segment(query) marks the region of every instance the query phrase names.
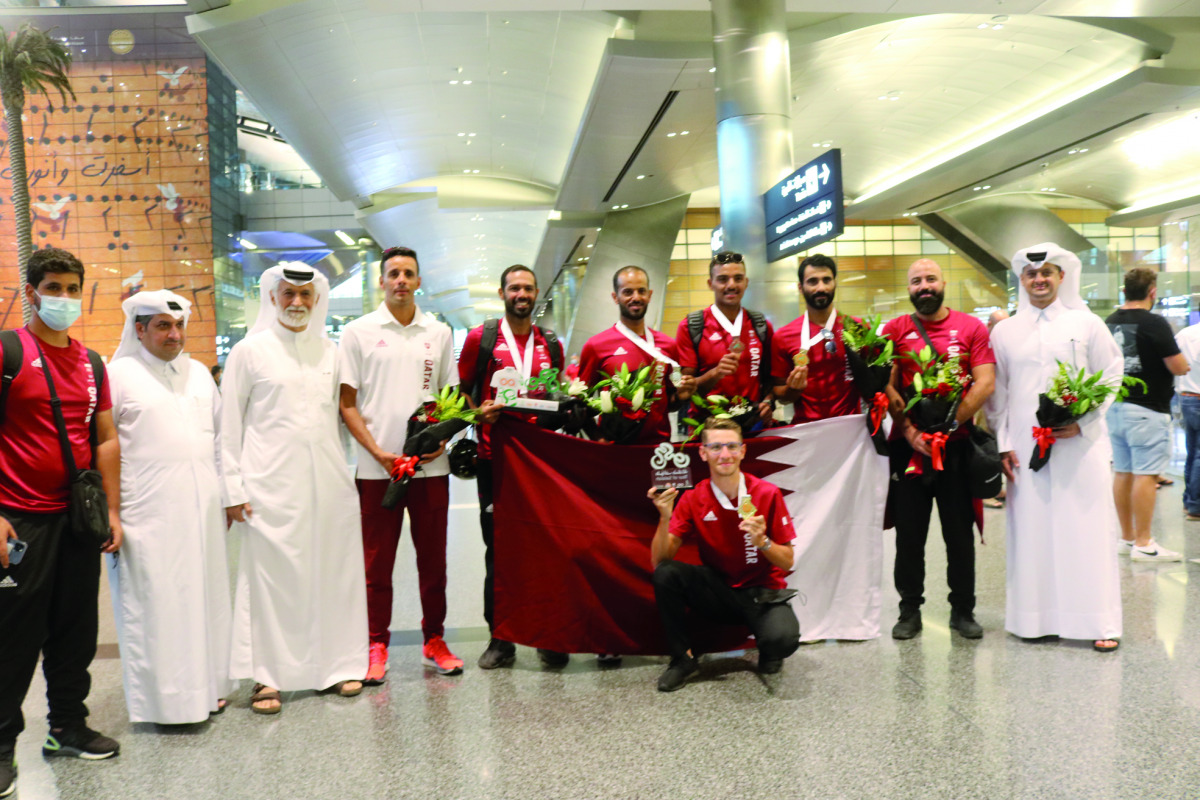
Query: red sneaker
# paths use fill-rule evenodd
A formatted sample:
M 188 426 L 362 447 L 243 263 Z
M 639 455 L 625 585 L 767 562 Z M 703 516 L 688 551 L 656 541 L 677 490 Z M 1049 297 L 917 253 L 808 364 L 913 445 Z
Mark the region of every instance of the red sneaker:
M 463 661 L 454 655 L 448 648 L 442 637 L 436 636 L 425 643 L 423 650 L 423 665 L 436 669 L 441 675 L 457 675 L 462 673 Z
M 387 645 L 381 642 L 370 643 L 370 651 L 369 668 L 362 682 L 366 685 L 379 685 L 384 683 L 387 670 L 388 651 Z

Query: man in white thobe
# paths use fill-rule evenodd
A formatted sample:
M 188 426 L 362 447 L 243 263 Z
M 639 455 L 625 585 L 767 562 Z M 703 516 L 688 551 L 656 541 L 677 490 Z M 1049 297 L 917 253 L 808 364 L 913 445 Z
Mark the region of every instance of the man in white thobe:
M 369 663 L 365 579 L 358 499 L 339 438 L 335 347 L 323 330 L 329 295 L 328 280 L 318 272 L 300 263 L 284 263 L 268 269 L 262 276 L 259 319 L 248 336 L 232 348 L 223 377 L 222 464 L 231 520 L 245 523 L 234 607 L 232 676 L 256 681 L 252 709 L 259 713 L 278 713 L 282 691 L 334 689 L 346 697 L 358 693 Z
M 991 341 L 996 357 L 996 388 L 987 405 L 987 415 L 996 434 L 1009 484 L 1007 507 L 1007 583 L 1006 630 L 1022 638 L 1050 636 L 1091 640 L 1096 650 L 1115 651 L 1121 634 L 1122 616 L 1117 556 L 1112 543 L 1118 532 L 1116 509 L 1106 488 L 1111 482 L 1111 449 L 1104 412 L 1112 400 L 1086 414 L 1079 422 L 1053 431 L 1055 442 L 1048 462 L 1038 472 L 1021 468 L 1036 445 L 1033 435 L 1040 394 L 1046 391 L 1061 362 L 1090 374 L 1103 370 L 1103 382 L 1114 386 L 1123 376 L 1123 356 L 1103 320 L 1088 309 L 1079 294 L 1081 263 L 1075 255 L 1051 242 L 1023 249 L 1014 256 L 1011 266 L 1021 279 L 1017 314 L 996 324 Z
M 121 517 L 126 539 L 119 555 L 106 556 L 130 721 L 175 724 L 198 723 L 224 708 L 224 697 L 235 689 L 228 673 L 231 615 L 225 540 L 226 526 L 217 463 L 220 398 L 207 366 L 183 354 L 191 302 L 167 290 L 139 292 L 122 303 L 126 318 L 122 340 L 108 368 L 116 427 L 121 447 Z

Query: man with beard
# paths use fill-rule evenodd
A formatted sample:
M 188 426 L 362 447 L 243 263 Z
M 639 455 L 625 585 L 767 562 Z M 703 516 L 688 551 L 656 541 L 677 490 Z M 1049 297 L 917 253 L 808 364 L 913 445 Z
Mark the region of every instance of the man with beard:
M 561 369 L 563 364 L 562 348 L 553 332 L 533 324 L 531 317 L 538 290 L 535 274 L 529 267 L 517 264 L 506 268 L 502 273 L 499 294 L 505 304 L 505 316 L 499 321 L 491 320 L 469 331 L 462 348 L 458 365 L 461 390 L 471 397 L 480 414 L 477 480 L 481 528 L 485 550 L 484 615 L 490 631 L 494 630 L 494 536 L 493 495 L 494 480 L 490 444 L 490 427 L 498 418 L 502 404 L 496 401 L 497 391 L 493 379 L 498 372 L 505 371 L 524 385 L 546 368 Z M 511 665 L 515 659 L 515 645 L 493 637 L 477 663 L 481 669 L 493 669 Z M 561 667 L 567 663 L 568 655 L 539 649 L 539 657 L 546 666 Z
M 860 398 L 848 369 L 842 336 L 843 326 L 833 305 L 836 289 L 837 266 L 833 259 L 819 253 L 802 259 L 799 268 L 799 288 L 804 298 L 806 309 L 804 315 L 779 329 L 774 336 L 772 351 L 772 374 L 775 395 L 781 402 L 794 404 L 793 424 L 860 413 Z
M 259 318 L 247 337 L 233 347 L 227 360 L 222 406 L 221 462 L 230 519 L 245 523 L 235 597 L 231 678 L 254 678 L 251 710 L 262 715 L 280 713 L 282 691 L 331 689 L 346 697 L 358 694 L 369 665 L 365 575 L 358 497 L 348 472 L 338 427 L 338 388 L 335 375 L 336 349 L 324 330 L 330 288 L 326 277 L 303 263 L 286 262 L 267 269 L 261 277 Z
M 663 333 L 649 329 L 645 324 L 644 317 L 652 295 L 646 271 L 636 266 L 628 266 L 618 270 L 613 277 L 613 299 L 619 309 L 619 320 L 614 326 L 591 337 L 581 350 L 579 378 L 591 387 L 603 378 L 602 374 L 610 376 L 619 371 L 624 364 L 632 373 L 647 365 L 652 365 L 651 381 L 660 386 L 647 401 L 649 407 L 637 444 L 653 444 L 670 440 L 668 411 L 670 406 L 690 398 L 695 385 L 695 379 L 689 376 L 677 375 L 678 385 L 668 382 L 668 369 L 678 369 L 676 343 Z
M 981 638 L 983 628 L 974 620 L 975 592 L 973 525 L 975 514 L 966 468 L 971 420 L 994 390 L 995 362 L 985 325 L 974 317 L 943 306 L 945 283 L 940 265 L 930 259 L 919 259 L 908 268 L 908 293 L 917 313 L 890 320 L 882 333 L 894 342 L 896 358 L 888 391 L 894 421 L 891 460 L 892 478 L 889 501 L 896 530 L 895 584 L 900 597 L 900 617 L 891 634 L 896 639 L 912 639 L 922 628 L 921 610 L 925 574 L 924 553 L 933 502 L 937 501 L 943 539 L 946 545 L 951 627 L 967 638 Z M 918 366 L 910 357 L 927 346 L 927 340 L 938 353 L 948 358 L 957 355 L 964 371 L 971 376 L 971 385 L 961 399 L 945 449 L 943 470 L 926 469 L 920 476 L 905 473 L 914 452 L 930 457 L 930 446 L 905 414 L 901 391 L 910 385 Z
M 710 260 L 708 284 L 714 295 L 714 303 L 708 308 L 690 313 L 679 324 L 675 340 L 683 375 L 696 377 L 696 393 L 703 395 L 717 394 L 729 398 L 740 396 L 758 404 L 761 418 L 767 421 L 772 413 L 774 400 L 770 375 L 770 351 L 773 334 L 772 326 L 761 313 L 742 308 L 741 301 L 749 283 L 742 254 L 720 251 Z

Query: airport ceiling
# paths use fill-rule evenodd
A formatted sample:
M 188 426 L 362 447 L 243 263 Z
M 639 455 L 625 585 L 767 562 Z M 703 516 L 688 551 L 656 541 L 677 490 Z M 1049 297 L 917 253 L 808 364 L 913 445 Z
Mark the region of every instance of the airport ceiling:
M 711 21 L 707 1 L 639 2 L 640 10 L 618 10 L 614 2 L 529 0 L 522 3 L 378 0 L 188 0 L 190 31 L 336 196 L 357 206 L 364 227 L 384 246 L 405 243 L 421 252 L 428 300 L 456 324 L 471 325 L 498 311 L 494 289 L 500 270 L 514 262 L 536 264 L 543 286 L 552 279 L 570 251 L 583 252 L 612 208 L 632 208 L 687 194 L 713 205 L 717 180 Z M 797 165 L 830 147 L 842 148 L 849 216 L 878 219 L 938 210 L 1000 192 L 1028 192 L 1110 209 L 1124 220 L 1138 221 L 1139 209 L 1162 210 L 1200 192 L 1200 58 L 1172 50 L 1200 51 L 1200 0 L 1000 0 L 854 0 L 799 2 L 789 2 L 793 146 Z

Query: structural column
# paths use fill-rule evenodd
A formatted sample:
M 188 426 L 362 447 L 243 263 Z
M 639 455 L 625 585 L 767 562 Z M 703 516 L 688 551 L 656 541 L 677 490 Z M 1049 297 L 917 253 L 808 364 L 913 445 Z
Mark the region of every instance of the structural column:
M 772 269 L 767 268 L 765 227 L 762 194 L 794 169 L 790 111 L 791 96 L 789 47 L 785 19 L 785 0 L 712 0 L 717 111 L 717 136 L 721 218 L 726 249 L 744 253 L 752 282 L 745 301 L 748 307 L 768 313 L 778 325 L 796 317 L 797 301 L 794 259 L 786 259 Z

